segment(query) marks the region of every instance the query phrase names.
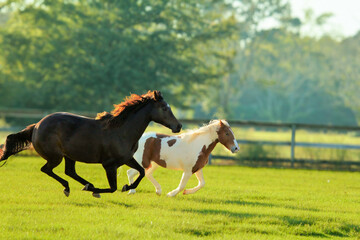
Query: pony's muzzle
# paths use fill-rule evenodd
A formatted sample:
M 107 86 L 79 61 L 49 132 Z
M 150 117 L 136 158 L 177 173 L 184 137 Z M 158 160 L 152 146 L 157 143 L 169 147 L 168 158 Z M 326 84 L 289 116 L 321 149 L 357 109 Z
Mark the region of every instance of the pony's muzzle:
M 239 147 L 238 146 L 235 146 L 231 147 L 231 152 L 234 153 L 235 153 L 239 151 Z

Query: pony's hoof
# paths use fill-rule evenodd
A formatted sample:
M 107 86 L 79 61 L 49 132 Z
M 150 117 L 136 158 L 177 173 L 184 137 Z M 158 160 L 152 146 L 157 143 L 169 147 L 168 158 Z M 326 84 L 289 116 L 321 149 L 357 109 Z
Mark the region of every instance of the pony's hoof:
M 123 192 L 127 191 L 128 189 L 129 191 L 129 186 L 127 184 L 123 186 L 122 191 Z
M 135 189 L 130 189 L 130 192 L 129 190 L 128 195 L 131 195 L 136 193 Z
M 89 186 L 91 185 L 87 184 L 86 184 L 82 190 L 83 191 L 88 191 L 89 190 Z
M 159 196 L 161 196 L 162 192 L 160 191 L 156 191 L 156 194 Z
M 100 198 L 102 196 L 98 193 L 92 193 L 93 197 L 98 198 Z
M 63 191 L 66 197 L 69 197 L 70 193 L 70 190 L 63 189 L 65 190 Z
M 176 195 L 175 193 L 175 195 L 170 192 L 167 194 L 167 197 L 175 197 Z

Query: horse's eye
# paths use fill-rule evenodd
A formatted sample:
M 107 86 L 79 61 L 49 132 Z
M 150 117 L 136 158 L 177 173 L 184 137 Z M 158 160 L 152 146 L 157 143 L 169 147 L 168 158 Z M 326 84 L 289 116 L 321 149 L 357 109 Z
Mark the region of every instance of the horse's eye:
M 167 111 L 168 108 L 167 107 L 163 107 L 162 109 L 163 111 Z

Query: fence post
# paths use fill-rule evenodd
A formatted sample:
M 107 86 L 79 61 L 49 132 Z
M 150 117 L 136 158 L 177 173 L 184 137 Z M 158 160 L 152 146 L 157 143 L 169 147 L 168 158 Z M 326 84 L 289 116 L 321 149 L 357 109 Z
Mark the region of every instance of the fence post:
M 296 125 L 294 124 L 292 124 L 292 128 L 291 143 L 291 166 L 293 169 L 294 165 L 295 151 L 295 141 Z

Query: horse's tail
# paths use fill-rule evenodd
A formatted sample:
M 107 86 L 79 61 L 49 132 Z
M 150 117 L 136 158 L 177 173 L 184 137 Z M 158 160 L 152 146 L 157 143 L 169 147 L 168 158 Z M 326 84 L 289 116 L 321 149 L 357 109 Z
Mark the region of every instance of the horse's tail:
M 0 149 L 0 162 L 5 160 L 9 158 L 10 156 L 15 154 L 30 147 L 32 142 L 32 136 L 35 125 L 36 124 L 33 124 L 26 127 L 26 128 L 21 131 L 17 133 L 8 135 L 6 141 L 5 145 L 3 145 Z

